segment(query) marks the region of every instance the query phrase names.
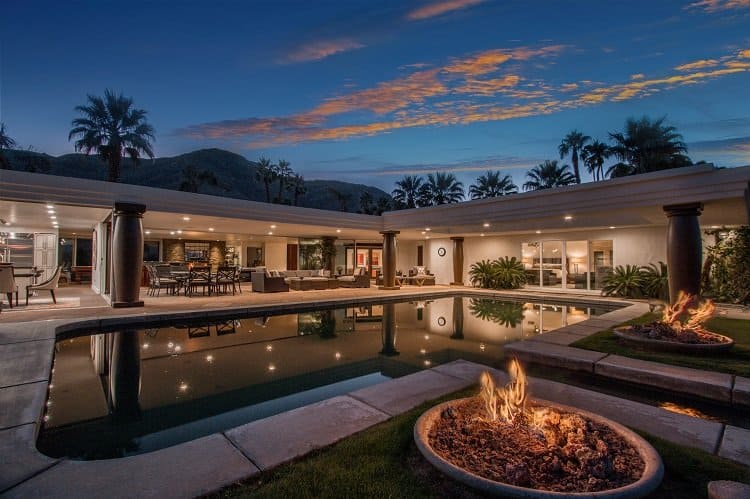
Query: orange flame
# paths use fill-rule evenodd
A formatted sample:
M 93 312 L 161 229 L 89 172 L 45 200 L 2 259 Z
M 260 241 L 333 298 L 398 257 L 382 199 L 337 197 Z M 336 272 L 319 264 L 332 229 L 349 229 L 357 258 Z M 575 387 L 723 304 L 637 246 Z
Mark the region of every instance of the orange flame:
M 690 308 L 691 303 L 697 302 L 697 297 L 693 295 L 680 291 L 675 303 L 666 307 L 663 312 L 662 322 L 671 325 L 675 330 L 692 329 L 700 329 L 704 323 L 713 316 L 716 308 L 714 304 L 711 300 L 707 300 L 701 304 L 696 308 Z M 683 324 L 679 319 L 687 315 L 687 319 Z
M 512 359 L 509 365 L 510 382 L 504 387 L 497 387 L 489 372 L 483 372 L 480 377 L 480 396 L 484 403 L 488 421 L 501 421 L 512 424 L 524 413 L 525 409 L 527 379 L 525 373 L 516 359 Z

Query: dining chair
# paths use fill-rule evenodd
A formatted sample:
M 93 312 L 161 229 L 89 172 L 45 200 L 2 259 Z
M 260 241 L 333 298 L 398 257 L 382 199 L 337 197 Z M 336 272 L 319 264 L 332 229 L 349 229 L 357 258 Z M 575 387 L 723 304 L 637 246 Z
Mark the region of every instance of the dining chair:
M 28 306 L 28 300 L 31 292 L 34 291 L 46 290 L 50 291 L 52 299 L 54 304 L 56 304 L 55 289 L 57 289 L 59 280 L 62 270 L 62 266 L 57 266 L 54 273 L 48 280 L 38 284 L 30 285 L 26 285 L 26 296 L 25 301 Z
M 13 308 L 12 296 L 15 292 L 16 298 L 16 306 L 18 306 L 18 286 L 16 282 L 15 283 L 14 269 L 11 265 L 0 266 L 0 293 L 3 293 L 7 295 L 10 308 Z

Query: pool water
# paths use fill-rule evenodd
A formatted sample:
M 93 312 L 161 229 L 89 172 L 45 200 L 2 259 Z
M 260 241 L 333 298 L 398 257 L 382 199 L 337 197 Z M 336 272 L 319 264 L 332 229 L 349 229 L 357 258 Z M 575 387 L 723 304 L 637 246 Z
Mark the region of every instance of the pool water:
M 38 448 L 49 456 L 88 459 L 112 458 L 147 452 L 234 427 L 248 422 L 461 358 L 504 368 L 503 344 L 529 338 L 610 310 L 600 305 L 507 301 L 457 296 L 444 298 L 368 304 L 277 315 L 259 315 L 200 322 L 192 321 L 176 322 L 144 330 L 118 330 L 57 341 L 47 407 L 38 442 Z

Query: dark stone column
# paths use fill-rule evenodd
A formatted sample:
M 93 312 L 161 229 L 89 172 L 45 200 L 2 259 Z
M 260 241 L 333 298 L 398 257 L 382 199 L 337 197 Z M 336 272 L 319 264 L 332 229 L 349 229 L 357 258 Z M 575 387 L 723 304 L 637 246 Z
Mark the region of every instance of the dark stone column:
M 453 244 L 453 272 L 454 278 L 450 285 L 455 286 L 464 286 L 463 277 L 464 256 L 463 249 L 464 237 L 451 237 Z
M 139 307 L 145 305 L 139 298 L 142 262 L 143 258 L 143 240 L 142 217 L 146 209 L 145 205 L 128 203 L 115 203 L 113 214 L 112 261 L 112 274 L 113 278 L 112 307 Z
M 744 194 L 746 207 L 747 215 L 747 223 L 749 223 L 750 225 L 750 182 L 748 182 L 748 187 L 745 189 Z
M 381 233 L 384 239 L 383 244 L 383 250 L 382 254 L 383 258 L 383 262 L 382 266 L 383 270 L 383 284 L 378 288 L 384 290 L 393 290 L 400 289 L 400 286 L 396 286 L 395 282 L 396 270 L 396 236 L 400 231 L 385 231 Z
M 128 421 L 137 420 L 141 414 L 141 410 L 139 402 L 140 382 L 140 353 L 139 334 L 135 329 L 121 332 L 112 333 L 112 346 L 109 373 L 110 405 L 113 418 L 119 421 Z
M 395 303 L 387 303 L 383 305 L 383 313 L 381 326 L 382 340 L 382 349 L 380 353 L 381 355 L 390 356 L 396 356 L 400 353 L 396 349 L 396 331 L 395 308 Z
M 703 203 L 689 203 L 686 204 L 669 205 L 662 207 L 668 218 L 667 235 L 667 258 L 670 300 L 674 301 L 681 290 L 693 295 L 700 295 L 700 289 L 702 258 L 702 241 L 698 218 L 703 210 Z
M 463 298 L 459 297 L 453 297 L 453 333 L 450 338 L 453 339 L 464 339 L 463 329 L 464 325 Z

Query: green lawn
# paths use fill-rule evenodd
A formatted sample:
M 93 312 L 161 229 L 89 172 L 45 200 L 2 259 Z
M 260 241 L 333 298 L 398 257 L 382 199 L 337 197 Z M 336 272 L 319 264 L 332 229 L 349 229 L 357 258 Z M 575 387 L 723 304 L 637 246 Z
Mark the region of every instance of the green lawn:
M 418 416 L 428 408 L 444 400 L 476 393 L 476 387 L 425 404 L 418 408 L 305 457 L 227 488 L 211 497 L 229 497 L 307 498 L 318 497 L 332 498 L 345 497 L 380 498 L 434 498 L 445 497 L 474 498 L 480 496 L 463 486 L 439 474 L 421 456 L 412 442 L 412 430 Z M 650 436 L 644 435 L 655 447 L 665 462 L 665 478 L 660 488 L 653 494 L 654 498 L 694 498 L 706 497 L 707 481 L 724 479 L 750 483 L 750 469 L 704 452 L 678 446 Z
M 644 349 L 622 344 L 614 335 L 612 329 L 603 331 L 576 342 L 571 345 L 580 348 L 620 355 L 628 357 L 680 366 L 733 374 L 747 377 L 750 376 L 750 321 L 717 317 L 710 320 L 707 324 L 709 330 L 734 338 L 735 344 L 729 352 L 713 355 L 693 355 L 664 352 L 652 352 Z M 627 325 L 651 322 L 657 318 L 657 314 L 648 314 L 627 323 Z

